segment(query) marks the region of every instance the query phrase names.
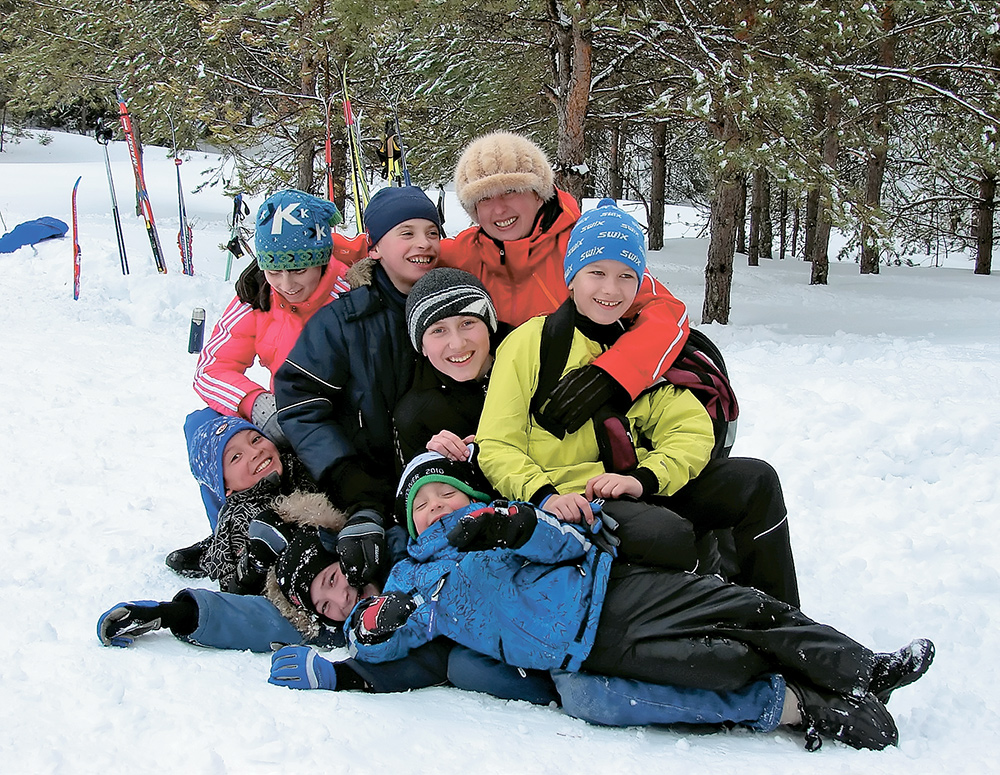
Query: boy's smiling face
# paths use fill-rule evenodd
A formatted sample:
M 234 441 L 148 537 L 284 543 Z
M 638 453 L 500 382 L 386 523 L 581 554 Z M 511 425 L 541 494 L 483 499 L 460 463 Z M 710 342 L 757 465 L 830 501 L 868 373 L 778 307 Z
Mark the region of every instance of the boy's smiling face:
M 235 434 L 228 440 L 223 453 L 223 475 L 226 495 L 248 489 L 274 471 L 280 476 L 283 470 L 278 451 L 275 445 L 256 429 L 245 429 Z
M 568 286 L 571 296 L 578 311 L 594 322 L 603 325 L 611 324 L 620 319 L 631 306 L 638 291 L 639 279 L 635 270 L 626 264 L 616 260 L 603 259 L 586 264 L 573 277 Z
M 420 487 L 414 496 L 412 502 L 412 513 L 414 527 L 418 535 L 445 516 L 472 503 L 472 498 L 448 482 L 428 482 Z
M 310 584 L 309 594 L 316 612 L 326 619 L 337 622 L 345 622 L 359 599 L 378 594 L 380 590 L 374 585 L 368 583 L 362 591 L 349 584 L 340 564 L 336 561 L 319 572 Z
M 387 232 L 369 252 L 371 257 L 381 261 L 382 266 L 392 283 L 401 293 L 408 294 L 414 283 L 422 277 L 436 265 L 440 247 L 440 231 L 437 225 L 431 221 L 420 218 L 415 218 L 400 223 Z

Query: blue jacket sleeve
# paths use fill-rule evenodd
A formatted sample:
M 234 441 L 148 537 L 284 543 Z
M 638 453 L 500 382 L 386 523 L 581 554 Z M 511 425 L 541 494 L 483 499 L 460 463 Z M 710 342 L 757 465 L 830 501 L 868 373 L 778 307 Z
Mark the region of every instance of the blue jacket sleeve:
M 437 636 L 434 623 L 434 602 L 419 596 L 417 609 L 411 614 L 405 625 L 396 630 L 389 639 L 379 644 L 367 645 L 359 643 L 351 623 L 353 613 L 345 625 L 345 632 L 348 642 L 348 648 L 352 657 L 370 663 L 382 663 L 401 659 L 406 656 L 413 650 L 432 640 Z
M 560 522 L 555 516 L 536 508 L 537 524 L 531 536 L 523 546 L 511 551 L 518 556 L 531 561 L 548 564 L 553 564 L 581 558 L 590 551 L 592 544 L 576 525 Z

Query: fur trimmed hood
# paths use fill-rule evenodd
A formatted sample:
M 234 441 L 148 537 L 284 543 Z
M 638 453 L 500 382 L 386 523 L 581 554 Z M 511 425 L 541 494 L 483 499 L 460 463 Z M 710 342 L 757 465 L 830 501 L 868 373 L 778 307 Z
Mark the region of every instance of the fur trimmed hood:
M 343 528 L 346 522 L 346 515 L 331 504 L 324 494 L 296 491 L 289 495 L 275 498 L 274 510 L 285 522 L 303 527 L 321 528 L 335 534 Z M 302 608 L 295 606 L 281 590 L 278 584 L 275 568 L 273 566 L 268 572 L 263 594 L 294 627 L 309 641 L 316 641 L 327 626 L 317 616 Z

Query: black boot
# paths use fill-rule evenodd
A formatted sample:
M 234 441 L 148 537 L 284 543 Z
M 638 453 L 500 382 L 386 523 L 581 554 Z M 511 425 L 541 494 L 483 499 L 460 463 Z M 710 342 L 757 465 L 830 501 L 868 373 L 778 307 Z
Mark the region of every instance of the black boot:
M 188 547 L 172 551 L 165 558 L 166 565 L 180 575 L 189 578 L 202 578 L 208 575 L 200 566 L 200 561 L 203 553 L 213 536 L 210 536 Z
M 789 687 L 798 699 L 800 713 L 802 718 L 801 727 L 805 732 L 805 746 L 807 750 L 814 751 L 820 748 L 824 737 L 839 740 L 857 749 L 881 750 L 898 742 L 898 732 L 893 719 L 882 703 L 871 692 L 861 698 L 824 691 L 810 685 L 787 683 Z
M 892 691 L 912 683 L 921 677 L 932 663 L 935 653 L 934 644 L 928 639 L 915 639 L 906 646 L 892 653 L 876 653 L 869 690 L 873 694 L 884 704 L 888 702 Z

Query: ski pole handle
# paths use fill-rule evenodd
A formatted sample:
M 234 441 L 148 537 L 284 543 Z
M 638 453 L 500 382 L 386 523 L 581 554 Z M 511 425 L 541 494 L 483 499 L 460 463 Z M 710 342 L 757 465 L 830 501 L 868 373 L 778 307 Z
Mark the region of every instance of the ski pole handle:
M 188 350 L 189 353 L 200 353 L 203 346 L 205 320 L 206 316 L 204 308 L 194 308 L 192 315 L 189 337 Z

